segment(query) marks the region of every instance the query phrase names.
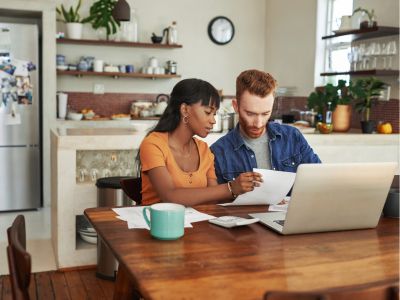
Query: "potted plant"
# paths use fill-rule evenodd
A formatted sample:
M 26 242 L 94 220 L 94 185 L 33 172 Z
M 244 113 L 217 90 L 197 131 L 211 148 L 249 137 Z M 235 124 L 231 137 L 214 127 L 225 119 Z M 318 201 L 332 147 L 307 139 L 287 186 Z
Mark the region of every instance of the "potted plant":
M 375 128 L 375 122 L 370 119 L 370 113 L 372 105 L 374 99 L 377 99 L 385 88 L 386 84 L 382 81 L 374 77 L 364 78 L 366 79 L 361 78 L 356 81 L 352 87 L 352 92 L 353 96 L 357 102 L 355 107 L 358 112 L 362 114 L 361 123 L 362 133 L 372 133 Z
M 374 9 L 371 9 L 371 11 L 361 7 L 358 7 L 358 8 L 354 10 L 353 15 L 357 15 L 357 13 L 360 13 L 361 14 L 357 21 L 360 29 L 361 28 L 375 27 L 377 26 L 377 22 L 375 20 L 375 14 Z
M 100 38 L 104 38 L 109 39 L 111 34 L 117 33 L 117 30 L 120 25 L 119 21 L 115 20 L 112 15 L 112 12 L 117 1 L 115 0 L 99 0 L 94 2 L 90 8 L 90 13 L 89 17 L 85 18 L 83 22 L 91 23 L 93 29 L 97 30 Z
M 73 39 L 81 39 L 82 37 L 83 20 L 81 20 L 79 13 L 79 8 L 80 10 L 82 0 L 79 0 L 77 5 L 75 8 L 72 6 L 68 9 L 65 8 L 63 4 L 56 8 L 57 13 L 64 19 L 58 21 L 61 21 L 65 23 L 66 23 L 66 29 L 67 37 Z
M 332 105 L 332 104 L 336 103 L 336 99 L 338 96 L 337 91 L 337 87 L 330 83 L 329 83 L 323 87 L 317 87 L 314 92 L 310 94 L 307 100 L 307 107 L 317 112 L 317 121 L 322 121 L 324 112 L 328 109 L 328 104 Z
M 336 88 L 338 96 L 335 98 L 335 102 L 333 104 L 333 113 L 332 115 L 333 131 L 338 132 L 346 132 L 350 129 L 351 123 L 352 108 L 350 104 L 351 104 L 353 98 L 351 93 L 352 89 L 352 81 L 347 88 L 345 80 L 339 80 Z

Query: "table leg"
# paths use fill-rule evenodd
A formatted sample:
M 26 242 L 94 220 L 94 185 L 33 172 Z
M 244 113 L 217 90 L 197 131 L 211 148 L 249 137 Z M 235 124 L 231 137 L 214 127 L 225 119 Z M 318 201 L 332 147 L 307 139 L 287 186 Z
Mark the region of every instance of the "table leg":
M 140 296 L 138 292 L 135 288 L 135 286 L 133 282 L 129 279 L 129 276 L 127 271 L 125 267 L 121 264 L 119 264 L 117 276 L 114 289 L 114 295 L 113 299 L 115 300 L 119 300 L 130 299 L 128 300 L 136 299 L 140 299 Z

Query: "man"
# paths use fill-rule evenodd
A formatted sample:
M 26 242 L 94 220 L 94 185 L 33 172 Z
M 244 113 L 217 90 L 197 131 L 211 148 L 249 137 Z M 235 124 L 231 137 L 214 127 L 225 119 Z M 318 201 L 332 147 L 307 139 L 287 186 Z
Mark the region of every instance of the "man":
M 269 169 L 281 171 L 296 172 L 298 165 L 305 163 L 321 163 L 320 159 L 313 151 L 299 130 L 291 126 L 283 125 L 273 122 L 268 122 L 271 116 L 274 100 L 274 94 L 276 87 L 276 81 L 270 74 L 256 70 L 248 70 L 241 73 L 236 79 L 236 99 L 231 100 L 235 111 L 239 116 L 239 122 L 236 127 L 212 145 L 211 149 L 215 156 L 215 167 L 218 183 L 223 183 L 235 179 L 240 173 L 251 171 L 255 168 Z

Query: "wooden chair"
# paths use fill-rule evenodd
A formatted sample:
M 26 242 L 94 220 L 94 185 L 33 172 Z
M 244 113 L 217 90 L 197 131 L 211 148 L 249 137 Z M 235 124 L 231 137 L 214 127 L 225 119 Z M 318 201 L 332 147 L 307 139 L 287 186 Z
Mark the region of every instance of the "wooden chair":
M 341 288 L 323 291 L 307 292 L 295 292 L 275 291 L 267 292 L 264 296 L 264 300 L 352 300 L 356 299 L 369 300 L 399 300 L 399 287 L 397 281 L 390 284 L 384 284 L 380 283 L 376 284 L 366 284 L 362 286 Z
M 137 177 L 139 178 L 132 178 L 122 179 L 120 182 L 122 190 L 123 190 L 128 197 L 132 200 L 136 202 L 136 206 L 141 204 L 142 197 L 141 192 L 142 184 L 141 177 Z
M 30 284 L 31 268 L 31 256 L 26 250 L 26 241 L 25 220 L 23 215 L 18 215 L 10 227 L 7 229 L 8 241 L 7 251 L 9 268 L 13 299 L 16 300 L 29 300 L 29 296 L 28 289 Z

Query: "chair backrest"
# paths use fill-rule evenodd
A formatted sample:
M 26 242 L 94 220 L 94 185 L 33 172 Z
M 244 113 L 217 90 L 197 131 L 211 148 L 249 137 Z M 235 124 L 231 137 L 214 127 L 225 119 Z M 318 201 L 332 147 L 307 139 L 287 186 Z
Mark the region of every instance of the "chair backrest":
M 136 202 L 136 206 L 141 204 L 142 197 L 141 192 L 142 184 L 141 177 L 137 177 L 139 178 L 131 178 L 123 179 L 120 181 L 121 187 L 122 189 L 129 198 Z
M 362 286 L 341 288 L 322 291 L 306 292 L 297 292 L 275 291 L 267 292 L 264 296 L 264 300 L 351 300 L 355 299 L 370 300 L 399 300 L 399 286 L 397 281 L 390 284 L 386 283 L 386 284 L 379 283 L 375 284 L 367 284 Z
M 29 299 L 29 295 L 28 290 L 30 282 L 31 270 L 31 256 L 26 250 L 26 241 L 25 220 L 23 215 L 18 215 L 12 224 L 7 230 L 8 240 L 7 252 L 13 299 L 16 300 L 25 300 Z

